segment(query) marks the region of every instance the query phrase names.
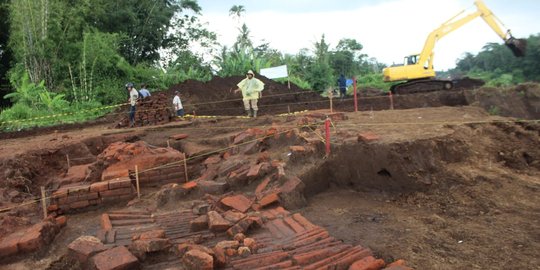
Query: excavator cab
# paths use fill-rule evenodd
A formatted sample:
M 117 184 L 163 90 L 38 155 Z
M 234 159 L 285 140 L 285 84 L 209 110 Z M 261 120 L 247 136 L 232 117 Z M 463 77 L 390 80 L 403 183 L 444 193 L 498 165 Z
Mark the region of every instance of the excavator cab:
M 409 55 L 404 58 L 404 66 L 411 65 L 415 65 L 418 61 L 419 55 Z

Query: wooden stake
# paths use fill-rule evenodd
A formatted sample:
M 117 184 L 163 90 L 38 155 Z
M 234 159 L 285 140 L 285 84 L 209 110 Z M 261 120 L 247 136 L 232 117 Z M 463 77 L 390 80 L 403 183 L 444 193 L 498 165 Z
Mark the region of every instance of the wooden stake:
M 291 113 L 290 106 L 289 104 L 288 106 L 288 113 L 290 114 Z
M 330 113 L 333 113 L 333 92 L 331 89 L 329 92 L 330 109 Z
M 43 213 L 43 218 L 46 219 L 47 217 L 47 207 L 46 203 L 45 188 L 42 186 L 40 187 L 41 191 L 41 197 Z
M 167 140 L 167 148 L 170 148 L 170 142 L 171 141 Z
M 135 165 L 135 170 L 136 182 L 136 186 L 138 199 L 140 199 L 140 187 L 139 180 L 138 165 Z
M 186 154 L 184 152 L 183 155 L 183 160 L 184 166 L 185 178 L 185 182 L 189 182 L 188 175 L 187 162 L 186 158 Z
M 66 154 L 66 158 L 68 170 L 71 166 L 70 165 L 70 161 L 69 154 Z

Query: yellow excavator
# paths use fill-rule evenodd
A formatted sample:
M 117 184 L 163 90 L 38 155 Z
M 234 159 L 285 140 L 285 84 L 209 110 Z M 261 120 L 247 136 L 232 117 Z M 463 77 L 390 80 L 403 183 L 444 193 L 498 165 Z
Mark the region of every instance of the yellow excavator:
M 436 42 L 443 37 L 478 17 L 482 18 L 503 40 L 516 57 L 524 57 L 527 44 L 525 39 L 517 39 L 512 36 L 509 30 L 504 31 L 503 25 L 500 21 L 488 8 L 482 0 L 476 0 L 474 3 L 477 9 L 474 13 L 463 16 L 465 9 L 430 33 L 420 54 L 406 56 L 403 65 L 393 66 L 383 69 L 384 82 L 392 82 L 403 81 L 392 86 L 390 90 L 395 94 L 404 94 L 435 91 L 440 90 L 449 90 L 453 88 L 456 81 L 436 79 L 436 75 L 433 66 L 434 55 L 433 51 Z

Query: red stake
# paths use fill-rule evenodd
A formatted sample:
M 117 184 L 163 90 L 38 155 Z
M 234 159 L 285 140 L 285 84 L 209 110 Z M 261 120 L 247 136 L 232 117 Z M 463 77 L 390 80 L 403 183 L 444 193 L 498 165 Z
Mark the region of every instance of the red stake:
M 358 112 L 358 108 L 357 91 L 357 84 L 356 77 L 353 77 L 354 93 L 354 104 L 355 112 Z
M 326 155 L 328 156 L 330 153 L 330 119 L 327 117 L 325 121 L 325 126 L 326 144 Z

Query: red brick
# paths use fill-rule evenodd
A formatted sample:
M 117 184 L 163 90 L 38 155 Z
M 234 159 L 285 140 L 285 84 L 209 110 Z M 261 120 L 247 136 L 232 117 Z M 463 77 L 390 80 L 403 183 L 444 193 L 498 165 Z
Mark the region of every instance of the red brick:
M 262 193 L 266 188 L 271 180 L 271 177 L 267 177 L 258 185 L 255 191 L 255 193 L 258 199 L 260 199 L 263 195 Z
M 58 205 L 54 204 L 52 204 L 47 207 L 47 211 L 50 212 L 57 211 L 58 209 Z
M 236 212 L 232 210 L 229 210 L 222 214 L 223 218 L 224 218 L 233 224 L 235 224 L 246 217 L 246 214 L 240 213 L 241 212 Z
M 374 257 L 370 256 L 363 258 L 353 263 L 349 268 L 349 270 L 380 270 L 385 264 L 383 260 L 379 259 L 376 260 Z
M 20 239 L 24 234 L 24 232 L 23 231 L 19 231 L 11 234 L 7 236 L 0 240 L 0 258 L 6 257 L 17 254 L 19 251 L 18 247 L 18 243 Z
M 223 268 L 227 263 L 227 259 L 226 254 L 224 249 L 215 247 L 212 249 L 214 253 L 214 268 Z
M 235 249 L 226 249 L 225 252 L 227 256 L 232 257 L 236 255 L 237 255 L 237 250 Z
M 237 223 L 227 230 L 227 234 L 232 237 L 233 236 L 240 233 L 246 233 L 252 225 L 254 222 L 254 221 L 248 218 L 246 218 Z
M 61 228 L 62 227 L 66 226 L 67 222 L 67 217 L 65 216 L 58 216 L 60 217 L 56 217 L 55 220 L 56 225 Z
M 57 199 L 59 198 L 66 197 L 68 194 L 68 189 L 63 187 L 59 189 L 52 193 L 52 197 Z
M 90 185 L 82 185 L 79 183 L 77 183 L 72 186 L 68 186 L 68 195 L 75 195 L 87 193 L 89 190 Z
M 93 259 L 96 270 L 126 270 L 138 268 L 139 264 L 138 260 L 127 248 L 123 246 L 118 247 L 114 248 L 95 255 Z
M 169 239 L 157 238 L 154 238 L 150 239 L 141 239 L 133 241 L 130 245 L 129 249 L 133 251 L 136 254 L 142 254 L 150 252 L 154 252 L 161 251 L 167 249 L 171 246 L 171 243 Z
M 359 143 L 360 141 L 365 142 L 369 142 L 376 141 L 380 139 L 380 136 L 372 132 L 362 132 L 364 133 L 359 133 L 358 138 Z
M 186 190 L 189 191 L 195 189 L 197 186 L 197 182 L 195 181 L 190 181 L 185 183 L 181 185 L 181 187 Z
M 238 255 L 242 257 L 246 257 L 250 255 L 251 255 L 251 250 L 247 247 L 243 246 L 239 248 L 238 249 Z
M 69 256 L 84 264 L 87 263 L 90 257 L 100 252 L 107 250 L 107 249 L 100 240 L 95 237 L 89 236 L 82 236 L 71 242 L 68 246 L 68 252 Z
M 181 134 L 183 133 L 179 134 L 173 135 L 168 138 L 176 140 L 181 140 L 189 137 L 189 135 L 187 134 Z
M 252 251 L 255 248 L 256 242 L 253 238 L 245 238 L 243 241 L 243 245 L 249 247 Z
M 242 195 L 236 195 L 234 196 L 230 196 L 226 197 L 221 200 L 221 203 L 232 208 L 244 213 L 251 207 L 251 202 L 249 199 Z
M 259 201 L 259 205 L 263 208 L 277 202 L 279 202 L 279 197 L 277 192 L 273 193 L 272 193 L 265 196 Z
M 258 257 L 252 258 L 250 257 L 244 260 L 241 260 L 237 262 L 234 262 L 233 265 L 235 269 L 253 269 L 261 266 L 275 264 L 280 262 L 289 257 L 289 254 L 286 252 L 272 252 L 263 257 Z
M 209 254 L 199 250 L 195 249 L 189 251 L 183 256 L 182 261 L 184 264 L 185 268 L 191 270 L 191 269 L 195 270 L 213 270 L 214 268 L 214 264 L 213 257 Z
M 108 231 L 112 229 L 112 224 L 108 214 L 102 214 L 101 219 L 101 226 L 103 230 Z
M 233 249 L 237 249 L 240 245 L 239 241 L 234 241 L 235 240 L 231 241 L 222 241 L 218 242 L 215 246 L 217 248 L 227 249 L 229 248 Z
M 316 227 L 315 225 L 314 225 L 310 222 L 304 217 L 301 214 L 297 213 L 295 215 L 294 213 L 292 217 L 305 228 L 308 229 L 310 229 Z
M 109 197 L 114 197 L 126 195 L 131 195 L 132 193 L 132 188 L 130 187 L 126 188 L 122 188 L 111 190 L 104 191 L 99 193 L 100 196 L 104 198 Z
M 203 163 L 203 164 L 207 165 L 212 164 L 216 164 L 220 162 L 221 162 L 221 157 L 218 155 L 213 155 L 215 156 L 211 156 L 206 159 Z
M 307 149 L 303 146 L 290 146 L 290 151 L 293 152 L 305 152 L 306 150 Z
M 229 221 L 225 220 L 220 214 L 215 211 L 212 211 L 208 212 L 209 225 L 209 229 L 213 232 L 223 232 L 230 228 L 232 225 Z
M 78 209 L 88 207 L 90 205 L 88 200 L 83 200 L 85 201 L 79 201 L 73 202 L 69 204 L 70 209 Z
M 208 229 L 208 216 L 206 215 L 202 215 L 190 221 L 190 231 L 192 232 L 196 232 Z
M 345 269 L 349 266 L 356 261 L 368 256 L 372 255 L 371 251 L 361 247 L 357 247 L 360 248 L 360 249 L 353 252 L 343 257 L 338 260 L 333 262 L 331 265 L 335 269 Z
M 319 261 L 327 258 L 340 252 L 342 252 L 345 248 L 338 249 L 331 247 L 329 248 L 320 249 L 300 254 L 298 254 L 293 256 L 293 260 L 296 264 L 301 265 L 308 265 Z
M 47 221 L 43 221 L 34 225 L 30 228 L 25 231 L 23 236 L 19 239 L 18 243 L 18 247 L 19 251 L 24 252 L 30 252 L 42 249 L 44 245 L 50 243 L 53 239 L 57 231 L 56 226 L 52 223 Z
M 132 237 L 133 240 L 138 240 L 136 239 L 144 240 L 160 238 L 166 238 L 165 231 L 166 230 L 158 229 L 157 230 L 153 230 L 144 232 L 137 234 Z
M 125 188 L 131 188 L 132 186 L 131 179 L 128 177 L 121 177 L 123 178 L 119 178 L 111 180 L 108 181 L 109 189 L 110 190 Z
M 105 191 L 109 189 L 109 184 L 106 180 L 105 182 L 101 182 L 93 183 L 90 187 L 90 191 L 93 192 L 100 192 Z

